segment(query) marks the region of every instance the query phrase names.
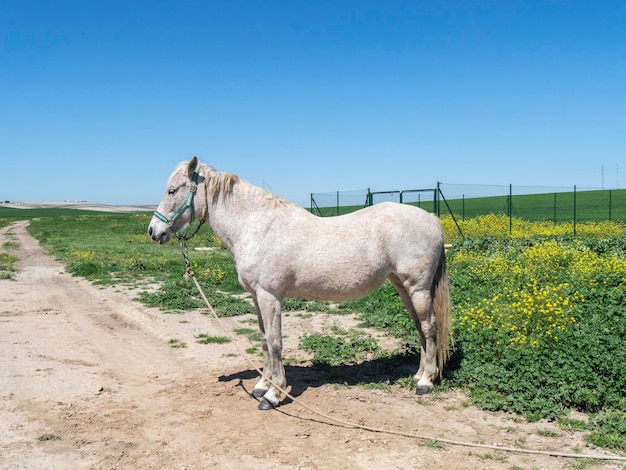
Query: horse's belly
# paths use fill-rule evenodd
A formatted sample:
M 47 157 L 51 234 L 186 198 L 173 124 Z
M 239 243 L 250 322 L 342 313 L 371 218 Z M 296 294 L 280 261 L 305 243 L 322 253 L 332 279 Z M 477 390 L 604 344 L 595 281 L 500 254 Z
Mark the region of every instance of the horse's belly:
M 295 297 L 316 300 L 343 301 L 355 299 L 367 295 L 380 286 L 386 280 L 386 273 L 378 273 L 367 276 L 355 276 L 353 272 L 352 274 L 336 275 L 329 275 L 314 277 L 309 276 L 297 278 L 292 287 L 287 289 L 285 297 Z

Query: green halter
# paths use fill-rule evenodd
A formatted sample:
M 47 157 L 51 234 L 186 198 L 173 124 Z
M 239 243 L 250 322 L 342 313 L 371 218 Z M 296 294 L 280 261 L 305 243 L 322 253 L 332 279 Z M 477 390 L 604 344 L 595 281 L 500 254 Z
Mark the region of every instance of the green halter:
M 183 204 L 172 214 L 171 218 L 169 218 L 157 211 L 154 212 L 154 216 L 166 223 L 175 236 L 180 240 L 188 240 L 194 236 L 199 230 L 205 221 L 204 219 L 200 220 L 198 225 L 192 234 L 188 236 L 189 229 L 194 220 L 194 197 L 197 190 L 198 174 L 199 164 L 192 174 L 189 192 Z M 188 208 L 190 211 L 190 221 L 181 234 L 175 226 L 175 222 Z

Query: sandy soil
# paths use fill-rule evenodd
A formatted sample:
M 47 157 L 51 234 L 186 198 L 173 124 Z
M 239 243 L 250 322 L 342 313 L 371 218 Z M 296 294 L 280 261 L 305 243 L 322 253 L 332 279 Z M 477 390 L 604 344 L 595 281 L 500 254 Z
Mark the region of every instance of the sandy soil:
M 269 412 L 256 411 L 257 401 L 249 395 L 257 376 L 248 363 L 236 354 L 232 344 L 200 345 L 193 338 L 200 333 L 223 334 L 216 323 L 202 314 L 166 315 L 132 301 L 135 292 L 120 288 L 99 288 L 64 272 L 63 266 L 46 254 L 26 231 L 27 222 L 19 222 L 0 230 L 0 250 L 7 240 L 18 244 L 19 268 L 14 280 L 0 280 L 0 467 L 11 469 L 125 468 L 144 469 L 155 468 L 198 469 L 203 468 L 342 469 L 362 468 L 431 469 L 572 468 L 574 459 L 488 450 L 454 445 L 437 445 L 425 440 L 371 432 L 328 423 L 299 404 L 289 401 Z M 287 373 L 297 399 L 332 416 L 374 427 L 468 442 L 574 453 L 607 453 L 584 445 L 581 433 L 570 434 L 546 422 L 529 424 L 506 414 L 478 411 L 460 392 L 444 393 L 424 399 L 397 387 L 384 391 L 326 384 L 315 369 L 305 364 L 288 367 Z M 334 321 L 332 316 L 291 315 L 284 321 L 287 355 L 298 355 L 295 344 L 303 331 L 322 331 Z M 227 328 L 250 327 L 251 317 L 226 319 Z M 622 468 L 623 463 L 590 463 L 586 468 Z M 189 345 L 177 350 L 167 345 L 175 337 Z M 250 347 L 246 337 L 237 336 L 238 345 Z M 45 434 L 59 439 L 40 440 Z

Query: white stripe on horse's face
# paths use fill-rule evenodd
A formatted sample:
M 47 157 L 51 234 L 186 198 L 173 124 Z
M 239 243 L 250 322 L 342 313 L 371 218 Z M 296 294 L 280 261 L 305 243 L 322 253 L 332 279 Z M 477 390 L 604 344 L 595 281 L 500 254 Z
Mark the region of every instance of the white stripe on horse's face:
M 170 219 L 178 208 L 182 206 L 188 192 L 191 182 L 187 170 L 189 164 L 183 161 L 174 171 L 168 180 L 167 188 L 157 208 L 157 212 Z M 166 244 L 171 238 L 172 232 L 168 224 L 153 215 L 148 228 L 148 233 L 152 240 L 160 244 Z M 185 211 L 174 223 L 176 230 L 181 231 L 189 222 L 190 216 L 189 211 Z

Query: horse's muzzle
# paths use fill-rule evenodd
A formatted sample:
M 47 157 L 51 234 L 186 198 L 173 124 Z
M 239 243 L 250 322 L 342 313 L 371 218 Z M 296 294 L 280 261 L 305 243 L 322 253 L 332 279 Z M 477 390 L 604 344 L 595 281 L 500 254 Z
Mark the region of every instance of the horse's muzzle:
M 163 244 L 167 243 L 170 239 L 171 234 L 169 230 L 161 231 L 156 229 L 150 225 L 148 229 L 148 233 L 153 241 L 159 244 Z

